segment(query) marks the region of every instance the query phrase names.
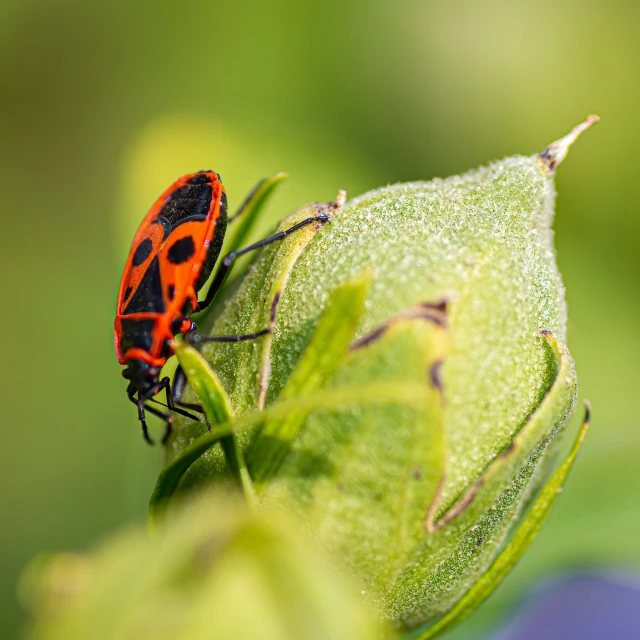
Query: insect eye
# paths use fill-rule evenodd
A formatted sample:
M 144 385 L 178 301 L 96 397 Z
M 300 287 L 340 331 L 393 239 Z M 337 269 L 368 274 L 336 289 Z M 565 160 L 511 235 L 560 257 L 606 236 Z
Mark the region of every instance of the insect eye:
M 127 367 L 127 369 L 122 370 L 121 374 L 123 378 L 127 379 L 127 380 L 131 379 L 130 371 Z

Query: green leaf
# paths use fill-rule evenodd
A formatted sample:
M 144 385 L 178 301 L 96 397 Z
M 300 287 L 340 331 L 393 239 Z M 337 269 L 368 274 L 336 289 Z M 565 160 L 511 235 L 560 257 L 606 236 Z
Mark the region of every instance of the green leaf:
M 243 211 L 238 221 L 233 223 L 236 225 L 230 238 L 225 245 L 225 252 L 233 252 L 243 247 L 247 240 L 249 235 L 257 220 L 258 215 L 264 207 L 277 187 L 289 176 L 285 173 L 281 172 L 272 177 L 260 181 L 251 192 L 241 207 Z
M 367 599 L 379 609 L 383 607 L 387 590 L 425 535 L 424 518 L 443 478 L 446 448 L 443 420 L 443 403 L 439 373 L 446 350 L 446 315 L 438 309 L 442 306 L 426 304 L 408 310 L 354 344 L 347 359 L 340 365 L 323 393 L 350 387 L 366 388 L 374 382 L 384 385 L 394 382 L 420 388 L 420 402 L 411 404 L 400 401 L 381 406 L 374 395 L 365 396 L 357 405 L 309 416 L 284 463 L 264 492 L 264 503 L 293 506 L 323 545 L 361 579 Z
M 233 412 L 228 396 L 216 375 L 202 355 L 185 341 L 175 340 L 171 345 L 184 371 L 191 386 L 201 403 L 211 426 L 232 421 L 233 417 Z
M 429 640 L 440 635 L 466 618 L 497 588 L 533 542 L 550 513 L 572 467 L 588 429 L 590 416 L 590 407 L 587 402 L 586 415 L 572 449 L 567 457 L 545 486 L 510 541 L 488 570 L 453 608 L 427 630 L 417 635 L 406 636 L 420 640 Z
M 314 392 L 322 393 L 322 388 L 331 377 L 344 359 L 364 311 L 364 303 L 369 283 L 369 278 L 361 278 L 353 283 L 349 283 L 339 288 L 333 293 L 329 304 L 323 313 L 310 344 L 300 360 L 279 397 L 281 402 Z M 306 415 L 304 411 L 292 411 L 283 419 L 266 421 L 247 453 L 247 461 L 257 489 L 260 493 L 279 467 L 297 435 Z
M 172 347 L 184 371 L 191 386 L 201 403 L 216 442 L 220 440 L 230 468 L 249 498 L 253 495 L 252 484 L 241 452 L 237 450 L 235 438 L 230 429 L 215 428 L 222 424 L 233 422 L 233 412 L 227 395 L 214 372 L 202 356 L 185 342 L 181 340 L 177 340 L 172 343 Z M 160 511 L 177 486 L 179 479 L 196 458 L 192 458 L 186 451 L 170 469 L 165 469 L 160 475 L 150 502 L 150 523 L 152 527 Z
M 156 524 L 178 486 L 180 480 L 189 467 L 205 452 L 224 437 L 234 434 L 232 423 L 228 422 L 222 425 L 214 427 L 207 434 L 197 438 L 193 444 L 186 448 L 167 465 L 159 474 L 154 491 L 150 499 L 149 508 L 149 522 L 152 530 L 156 530 Z
M 210 425 L 215 425 L 233 420 L 233 414 L 228 397 L 221 385 L 218 378 L 206 361 L 196 350 L 181 341 L 174 341 L 172 345 L 177 356 L 194 391 L 200 400 Z M 250 503 L 255 503 L 255 491 L 244 458 L 242 450 L 239 446 L 234 434 L 221 436 L 220 441 L 223 452 L 230 470 L 239 485 L 243 490 L 246 498 Z
M 149 510 L 152 523 L 175 492 L 183 476 L 192 464 L 224 437 L 232 434 L 237 436 L 267 420 L 284 420 L 291 412 L 302 412 L 306 414 L 311 412 L 332 411 L 346 407 L 369 403 L 376 405 L 401 403 L 418 408 L 424 404 L 424 389 L 422 385 L 408 384 L 400 379 L 362 386 L 328 390 L 321 395 L 300 396 L 288 401 L 267 406 L 264 411 L 247 414 L 233 422 L 227 422 L 213 427 L 196 438 L 168 463 L 160 474 L 150 501 Z

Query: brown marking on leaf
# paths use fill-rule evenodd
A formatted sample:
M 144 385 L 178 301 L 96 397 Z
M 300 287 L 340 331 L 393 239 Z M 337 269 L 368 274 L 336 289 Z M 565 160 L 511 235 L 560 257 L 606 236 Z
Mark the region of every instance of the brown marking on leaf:
M 500 455 L 496 455 L 487 465 L 478 479 L 448 511 L 437 522 L 433 521 L 442 492 L 439 485 L 433 501 L 429 507 L 425 521 L 426 530 L 432 533 L 438 530 L 460 515 L 473 501 L 495 468 L 499 466 L 501 462 L 509 458 L 521 445 L 526 429 L 552 392 L 559 379 L 560 371 L 562 366 L 561 355 L 557 355 L 558 373 L 555 380 L 535 410 L 523 422 L 519 430 L 515 433 L 511 442 Z M 543 330 L 538 334 L 552 346 L 555 342 L 556 348 L 560 349 L 560 345 L 552 331 Z M 543 446 L 546 435 L 542 442 L 538 443 L 537 447 Z
M 441 370 L 443 363 L 443 359 L 437 359 L 432 365 L 429 370 L 429 379 L 432 386 L 442 393 L 443 389 Z
M 447 314 L 449 301 L 447 298 L 444 298 L 439 301 L 435 303 L 429 302 L 423 302 L 417 306 L 427 309 L 431 309 L 439 312 L 445 315 Z
M 514 451 L 515 451 L 516 447 L 515 441 L 511 441 L 507 448 L 501 453 L 501 457 L 506 458 Z M 532 417 L 528 416 L 527 421 Z
M 258 396 L 257 407 L 259 410 L 263 410 L 265 405 L 271 371 L 271 361 L 268 357 L 264 359 L 259 375 Z M 277 309 L 282 295 L 282 291 L 280 288 L 275 294 L 270 307 L 270 316 L 269 333 L 273 333 L 277 313 Z
M 421 303 L 392 318 L 378 327 L 368 334 L 357 340 L 350 346 L 350 350 L 354 351 L 368 345 L 382 337 L 388 329 L 399 322 L 416 319 L 426 320 L 444 329 L 448 329 L 447 314 L 447 300 L 443 299 L 435 303 L 427 302 Z
M 446 472 L 443 471 L 432 500 L 428 508 L 424 524 L 427 531 L 431 533 L 435 532 L 438 529 L 434 529 L 434 520 L 436 513 L 443 491 L 446 478 Z
M 274 296 L 271 307 L 270 312 L 270 329 L 272 329 L 275 322 L 277 312 L 277 308 L 281 298 L 282 292 L 281 290 L 278 290 Z
M 480 477 L 465 494 L 463 498 L 444 514 L 442 518 L 436 522 L 429 518 L 430 513 L 435 502 L 430 506 L 425 523 L 425 526 L 430 533 L 434 533 L 448 524 L 457 517 L 471 504 L 482 487 L 485 483 L 485 477 Z M 436 514 L 432 513 L 431 517 Z M 433 510 L 435 511 L 435 506 Z
M 351 352 L 361 348 L 366 346 L 376 341 L 386 332 L 389 327 L 389 323 L 385 323 L 365 336 L 357 340 L 349 346 Z
M 325 215 L 331 218 L 339 214 L 341 211 L 346 201 L 346 191 L 340 189 L 334 201 L 328 202 L 312 202 L 310 204 L 318 215 Z

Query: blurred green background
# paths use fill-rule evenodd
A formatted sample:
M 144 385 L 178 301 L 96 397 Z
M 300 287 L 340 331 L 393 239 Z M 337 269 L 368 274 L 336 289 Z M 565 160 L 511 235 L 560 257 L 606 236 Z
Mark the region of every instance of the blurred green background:
M 162 452 L 144 445 L 112 348 L 113 309 L 120 272 L 134 228 L 158 193 L 181 173 L 211 167 L 222 173 L 233 209 L 257 179 L 284 169 L 291 176 L 274 199 L 260 232 L 304 201 L 332 199 L 340 187 L 352 196 L 383 184 L 453 174 L 510 154 L 538 152 L 594 111 L 604 121 L 579 141 L 558 173 L 556 240 L 570 312 L 569 345 L 577 364 L 583 395 L 594 403 L 594 425 L 556 511 L 528 555 L 506 583 L 454 636 L 468 638 L 490 627 L 539 578 L 574 566 L 630 566 L 640 561 L 640 475 L 640 420 L 636 404 L 640 374 L 640 218 L 636 196 L 640 59 L 640 4 L 629 1 L 441 2 L 213 2 L 202 0 L 92 3 L 56 0 L 5 0 L 0 5 L 0 133 L 2 145 L 2 366 L 3 413 L 0 509 L 0 615 L 4 638 L 14 635 L 24 619 L 15 595 L 18 571 L 41 550 L 81 549 L 129 519 L 143 520 Z

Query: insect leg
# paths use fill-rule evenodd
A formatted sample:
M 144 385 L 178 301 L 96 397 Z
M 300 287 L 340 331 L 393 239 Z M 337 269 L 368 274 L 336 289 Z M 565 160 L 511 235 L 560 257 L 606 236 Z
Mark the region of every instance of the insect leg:
M 143 411 L 145 410 L 154 415 L 162 419 L 166 424 L 165 434 L 162 439 L 162 444 L 165 444 L 171 434 L 172 430 L 173 417 L 168 412 L 164 412 L 159 410 L 154 407 L 148 405 L 144 405 Z M 151 445 L 154 442 L 150 440 L 146 431 L 146 425 L 143 420 L 143 434 L 145 434 L 145 438 Z
M 179 363 L 175 372 L 172 388 L 172 392 L 171 394 L 173 402 L 180 402 L 186 385 L 187 379 L 184 370 Z
M 141 423 L 144 439 L 148 444 L 153 445 L 154 443 L 149 435 L 145 417 L 145 410 L 163 419 L 167 424 L 167 429 L 170 434 L 170 425 L 172 418 L 170 414 L 158 410 L 145 404 L 149 393 L 143 395 L 139 394 L 138 400 L 134 397 L 135 389 L 131 383 L 127 388 L 127 396 L 130 401 L 138 407 L 138 417 Z M 158 387 L 157 385 L 149 391 L 155 392 Z
M 164 420 L 166 424 L 166 430 L 162 440 L 162 444 L 165 444 L 172 432 L 173 428 L 173 417 L 170 413 L 159 410 L 149 404 L 145 404 L 144 409 Z M 203 414 L 207 428 L 210 432 L 211 427 L 207 417 L 200 405 L 185 404 L 189 409 L 203 413 Z M 179 408 L 171 405 L 170 410 L 181 415 L 188 417 L 197 422 L 199 421 L 199 418 Z M 151 401 L 160 404 L 163 406 L 167 406 L 152 398 Z
M 137 403 L 138 409 L 138 417 L 140 421 L 142 429 L 144 439 L 148 444 L 153 445 L 154 441 L 149 437 L 148 429 L 145 418 L 145 408 L 144 401 L 138 399 Z M 153 414 L 158 415 L 162 413 L 153 409 L 149 407 L 147 409 Z M 169 417 L 164 418 L 168 421 Z M 161 417 L 165 417 L 163 414 Z
M 182 407 L 199 413 L 204 414 L 204 408 L 199 404 L 182 402 L 181 399 L 185 389 L 187 380 L 186 375 L 181 365 L 178 365 L 174 377 L 172 388 L 171 397 L 174 404 L 178 404 Z
M 189 418 L 195 421 L 199 421 L 199 418 L 181 408 L 174 405 L 172 389 L 171 388 L 171 381 L 169 377 L 166 377 L 161 380 L 159 384 L 150 391 L 154 391 L 154 395 L 160 392 L 164 389 L 166 390 L 167 407 L 172 411 Z M 152 399 L 147 392 L 144 397 L 147 400 Z
M 177 403 L 191 410 L 203 414 L 208 431 L 212 430 L 207 416 L 202 406 L 198 404 L 182 403 L 179 400 L 184 390 L 187 379 L 181 365 L 178 365 L 174 379 L 174 384 L 172 389 L 168 376 L 161 381 L 167 392 L 167 405 L 170 410 L 183 416 L 188 417 L 195 421 L 199 421 L 199 418 L 175 405 Z M 166 442 L 172 430 L 172 422 L 167 424 L 167 430 L 163 439 L 163 444 Z
M 149 435 L 145 417 L 145 411 L 162 419 L 166 424 L 166 431 L 161 443 L 165 444 L 172 430 L 173 416 L 169 413 L 160 410 L 146 403 L 150 400 L 153 401 L 153 396 L 162 391 L 163 387 L 167 389 L 167 405 L 170 410 L 196 421 L 200 421 L 198 417 L 193 415 L 182 409 L 173 405 L 173 399 L 170 393 L 170 379 L 167 377 L 150 389 L 144 395 L 140 395 L 138 399 L 134 397 L 135 391 L 131 385 L 127 389 L 127 395 L 130 401 L 138 407 L 138 417 L 141 423 L 144 438 L 147 443 L 153 445 L 154 443 Z
M 138 410 L 138 417 L 141 423 L 142 430 L 144 439 L 148 444 L 152 445 L 155 443 L 151 439 L 149 435 L 147 426 L 145 418 L 145 412 L 144 401 L 141 402 L 134 397 L 135 391 L 132 383 L 130 383 L 127 388 L 127 396 L 130 401 L 137 406 Z
M 269 326 L 259 331 L 247 334 L 239 334 L 230 335 L 201 337 L 198 333 L 197 326 L 194 325 L 194 329 L 184 334 L 184 339 L 189 343 L 207 343 L 211 342 L 218 343 L 237 343 L 243 341 L 253 340 L 271 333 L 273 329 L 278 305 L 280 298 L 279 294 L 275 296 L 271 306 Z
M 256 339 L 271 332 L 271 328 L 266 328 L 254 333 L 239 335 L 234 335 L 214 336 L 202 337 L 198 335 L 189 336 L 185 336 L 188 342 L 199 343 L 208 343 L 212 342 L 219 343 L 234 343 Z
M 315 222 L 327 222 L 330 218 L 326 214 L 307 218 L 307 219 L 269 237 L 239 250 L 230 252 L 224 257 L 204 300 L 198 303 L 198 311 L 203 310 L 211 304 L 224 283 L 236 259 L 243 255 L 283 239 L 297 230 Z

